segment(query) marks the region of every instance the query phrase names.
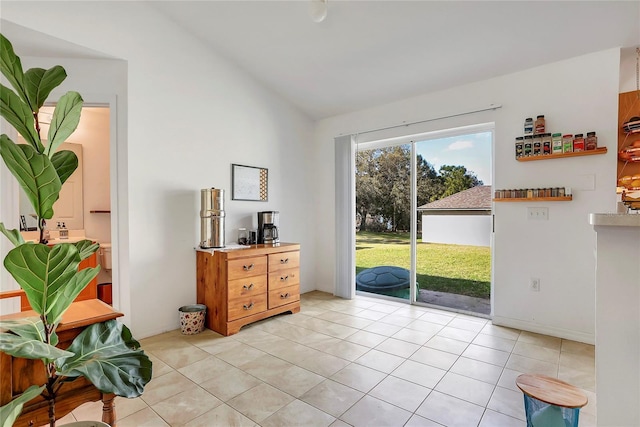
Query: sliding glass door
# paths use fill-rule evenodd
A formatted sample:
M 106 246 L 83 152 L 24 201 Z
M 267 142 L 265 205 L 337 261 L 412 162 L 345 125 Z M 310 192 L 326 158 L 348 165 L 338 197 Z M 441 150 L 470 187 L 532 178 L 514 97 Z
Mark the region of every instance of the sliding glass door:
M 358 147 L 356 158 L 355 186 L 356 190 L 356 244 L 355 248 L 356 270 L 356 291 L 369 293 L 394 298 L 410 300 L 411 273 L 411 225 L 412 221 L 411 208 L 411 191 L 412 177 L 411 170 L 412 144 L 404 144 L 384 147 L 368 146 Z
M 491 152 L 493 134 L 491 126 L 457 129 L 432 135 L 419 135 L 390 142 L 381 141 L 356 144 L 355 159 L 355 284 L 356 292 L 438 306 L 453 310 L 490 315 L 492 215 L 491 188 L 492 177 Z

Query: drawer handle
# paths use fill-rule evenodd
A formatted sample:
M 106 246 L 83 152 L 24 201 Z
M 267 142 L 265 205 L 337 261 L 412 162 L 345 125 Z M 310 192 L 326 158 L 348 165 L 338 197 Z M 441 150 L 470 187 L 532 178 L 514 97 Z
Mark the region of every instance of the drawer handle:
M 288 275 L 283 277 L 281 276 L 280 280 L 283 281 L 287 281 L 289 277 Z
M 289 260 L 288 258 L 284 259 L 281 259 L 280 262 L 282 264 L 287 264 Z
M 244 310 L 251 310 L 253 308 L 254 304 L 254 302 L 252 302 L 248 305 L 244 304 L 243 307 Z
M 254 264 L 253 263 L 248 266 L 246 265 L 243 266 L 243 270 L 246 271 L 250 271 L 254 268 Z
M 286 294 L 281 294 L 280 297 L 281 299 L 285 299 L 289 298 L 290 294 L 289 296 L 289 293 L 284 293 Z
M 243 285 L 243 289 L 248 290 L 252 290 L 254 286 L 254 284 L 252 283 L 248 285 Z

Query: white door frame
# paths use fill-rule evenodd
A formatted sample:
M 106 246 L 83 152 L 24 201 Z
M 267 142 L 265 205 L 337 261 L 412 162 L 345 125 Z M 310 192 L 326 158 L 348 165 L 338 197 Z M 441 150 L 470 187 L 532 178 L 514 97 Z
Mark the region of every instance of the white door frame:
M 120 174 L 119 164 L 126 158 L 126 151 L 125 142 L 118 139 L 118 117 L 117 96 L 105 94 L 82 94 L 85 99 L 82 107 L 108 107 L 110 111 L 110 183 L 112 264 L 112 277 L 113 307 L 130 317 L 130 291 L 128 253 L 128 241 L 126 237 L 128 232 L 126 211 L 127 207 L 126 194 L 122 194 L 121 187 L 126 188 L 126 173 Z M 19 192 L 18 183 L 2 164 L 0 194 L 2 201 L 2 209 L 0 213 L 0 220 L 8 224 L 18 224 L 19 212 L 18 196 Z M 16 289 L 17 285 L 9 275 L 3 271 L 0 275 L 2 279 L 1 290 Z M 14 129 L 4 122 L 2 127 L 4 132 L 14 139 L 18 136 Z M 12 308 L 4 304 L 1 309 L 15 311 L 19 304 L 12 304 Z M 4 241 L 0 246 L 4 255 L 11 248 L 7 248 Z M 63 94 L 54 92 L 50 95 L 52 99 L 57 99 Z M 119 147 L 119 143 L 124 145 Z
M 346 135 L 335 138 L 336 178 L 336 278 L 335 296 L 351 299 L 356 294 L 355 286 L 355 158 L 358 135 Z M 416 169 L 415 163 L 416 159 L 415 142 L 454 136 L 490 131 L 492 135 L 491 149 L 493 154 L 495 147 L 495 122 L 490 122 L 424 132 L 411 135 L 374 140 L 367 138 L 365 143 L 367 149 L 377 148 L 411 143 L 412 170 L 411 195 L 411 272 L 410 304 L 416 304 L 415 275 L 416 268 L 417 208 L 415 175 Z M 493 280 L 491 286 L 491 313 L 493 313 Z M 493 259 L 494 246 L 492 234 L 491 254 Z M 494 267 L 492 262 L 491 267 L 491 273 L 492 281 L 494 276 L 493 271 Z M 492 174 L 495 169 L 492 155 Z

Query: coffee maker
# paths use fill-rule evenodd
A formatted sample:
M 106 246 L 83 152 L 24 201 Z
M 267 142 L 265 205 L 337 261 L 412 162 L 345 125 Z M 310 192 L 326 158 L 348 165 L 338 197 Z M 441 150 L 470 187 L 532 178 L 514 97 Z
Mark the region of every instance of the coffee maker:
M 279 243 L 278 227 L 279 225 L 279 211 L 263 211 L 258 213 L 258 244 L 272 244 Z

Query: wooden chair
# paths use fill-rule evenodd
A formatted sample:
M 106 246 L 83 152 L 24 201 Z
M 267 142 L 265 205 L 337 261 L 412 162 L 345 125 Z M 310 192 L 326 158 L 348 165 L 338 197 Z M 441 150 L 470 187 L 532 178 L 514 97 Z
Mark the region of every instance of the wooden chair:
M 41 385 L 46 383 L 46 374 L 42 361 L 13 357 L 0 351 L 0 406 L 8 403 L 15 397 L 19 395 L 31 385 Z M 74 301 L 64 315 L 57 329 L 59 340 L 58 348 L 67 348 L 76 336 L 80 334 L 85 328 L 92 324 L 114 319 L 124 315 L 116 311 L 112 307 L 97 299 L 79 300 Z M 85 378 L 79 378 L 74 381 L 62 384 L 56 400 L 56 418 L 61 418 L 72 411 L 83 403 L 102 400 L 103 404 L 102 421 L 114 427 L 116 426 L 116 418 L 114 401 L 115 395 L 102 393 Z M 48 423 L 48 402 L 40 396 L 25 404 L 22 413 L 15 423 L 15 427 L 38 426 Z M 35 312 L 29 310 L 0 317 L 0 319 L 13 319 L 23 317 L 38 316 Z M 24 291 L 8 291 L 0 293 L 0 299 L 15 297 L 24 297 Z

